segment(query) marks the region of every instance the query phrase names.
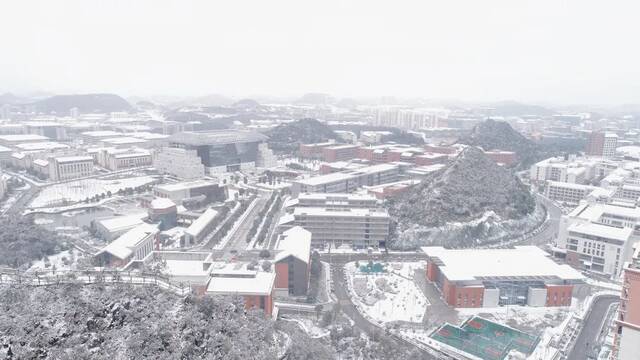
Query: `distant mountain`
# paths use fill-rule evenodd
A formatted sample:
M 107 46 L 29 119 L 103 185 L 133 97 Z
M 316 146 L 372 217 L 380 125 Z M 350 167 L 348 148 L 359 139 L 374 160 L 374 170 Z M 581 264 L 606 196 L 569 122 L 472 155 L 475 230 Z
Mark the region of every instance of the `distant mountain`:
M 334 100 L 330 95 L 321 93 L 308 93 L 303 95 L 300 99 L 294 101 L 299 104 L 314 105 L 326 105 L 332 103 Z
M 114 94 L 82 94 L 80 95 L 57 95 L 37 101 L 31 104 L 39 112 L 45 113 L 68 114 L 70 109 L 76 107 L 83 113 L 89 113 L 93 112 L 102 113 L 129 111 L 133 108 L 124 98 Z
M 280 125 L 267 133 L 270 139 L 268 144 L 273 151 L 292 153 L 296 152 L 299 148 L 299 144 L 323 142 L 331 139 L 335 140 L 339 139 L 336 133 L 325 124 L 315 119 L 306 118 L 290 123 Z
M 493 108 L 492 115 L 499 116 L 511 116 L 532 115 L 547 116 L 555 114 L 556 112 L 550 109 L 546 108 L 542 106 L 526 104 L 521 103 L 514 101 L 504 101 L 490 104 L 490 106 Z
M 252 99 L 243 99 L 236 102 L 232 105 L 234 108 L 247 109 L 249 110 L 258 108 L 260 105 L 258 102 Z
M 459 143 L 474 146 L 478 146 L 486 150 L 497 150 L 514 151 L 517 155 L 520 168 L 529 166 L 539 159 L 541 155 L 539 147 L 534 143 L 515 130 L 506 122 L 489 119 L 476 125 L 471 132 L 457 141 Z
M 420 184 L 388 203 L 390 213 L 397 222 L 397 234 L 401 235 L 391 245 L 401 247 L 429 244 L 444 241 L 447 246 L 459 246 L 468 245 L 469 238 L 465 224 L 476 222 L 473 226 L 490 221 L 495 223 L 522 219 L 533 213 L 536 207 L 534 199 L 529 190 L 511 171 L 497 164 L 476 147 L 467 147 L 443 169 L 433 174 Z M 458 234 L 455 229 L 442 230 L 453 224 L 457 225 Z
M 25 101 L 25 99 L 17 96 L 11 93 L 5 93 L 0 95 L 0 105 L 4 105 L 7 104 L 11 105 L 18 104 Z

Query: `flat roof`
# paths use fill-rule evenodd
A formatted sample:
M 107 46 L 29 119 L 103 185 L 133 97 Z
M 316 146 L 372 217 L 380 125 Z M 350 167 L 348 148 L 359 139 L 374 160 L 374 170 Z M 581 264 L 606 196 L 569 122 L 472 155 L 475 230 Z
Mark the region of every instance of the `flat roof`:
M 214 263 L 211 272 L 212 276 L 207 287 L 207 293 L 212 294 L 217 294 L 260 295 L 271 295 L 275 281 L 275 272 L 268 272 L 246 269 L 246 264 L 229 264 L 222 267 Z M 260 264 L 255 267 L 259 268 Z
M 68 145 L 50 141 L 44 141 L 46 142 L 41 142 L 23 143 L 15 145 L 15 147 L 25 151 L 42 150 L 50 150 L 57 149 L 70 148 L 70 146 Z
M 565 188 L 569 188 L 579 190 L 593 190 L 597 188 L 597 187 L 589 185 L 578 184 L 574 183 L 570 183 L 562 182 L 547 180 L 547 184 L 551 186 Z
M 568 227 L 568 232 L 576 232 L 581 234 L 590 235 L 596 236 L 604 238 L 613 239 L 625 242 L 630 238 L 633 232 L 632 228 L 619 227 L 615 227 L 601 224 L 591 223 L 574 223 Z
M 12 135 L 0 135 L 0 139 L 1 141 L 10 142 L 33 141 L 39 141 L 37 140 L 45 141 L 50 140 L 49 138 L 44 136 L 33 134 L 14 134 Z
M 199 235 L 206 226 L 217 216 L 218 213 L 219 212 L 212 208 L 209 208 L 190 225 L 185 231 L 185 233 L 190 235 L 195 236 Z
M 156 188 L 157 189 L 170 192 L 174 191 L 178 191 L 207 186 L 216 185 L 219 183 L 209 180 L 196 180 L 192 181 L 181 182 L 170 184 L 157 185 Z
M 340 217 L 366 217 L 364 216 L 383 218 L 388 218 L 389 216 L 385 210 L 364 208 L 340 208 L 318 207 L 295 207 L 293 214 L 295 216 L 308 215 L 317 216 Z
M 535 246 L 518 246 L 508 249 L 448 249 L 438 246 L 422 247 L 422 251 L 431 258 L 436 258 L 440 264 L 438 269 L 451 281 L 466 281 L 483 280 L 482 278 L 518 277 L 543 278 L 566 280 L 583 280 L 584 276 L 578 271 L 565 264 L 561 265 L 556 263 L 541 249 Z
M 81 135 L 92 137 L 100 138 L 101 137 L 116 137 L 124 135 L 122 133 L 109 130 L 104 130 L 102 131 L 90 131 L 81 133 Z
M 206 131 L 198 132 L 194 131 L 178 133 L 170 136 L 169 140 L 172 142 L 185 144 L 194 146 L 226 144 L 267 141 L 268 137 L 257 132 L 252 131 L 234 130 L 217 130 L 215 131 Z
M 11 149 L 0 145 L 0 152 L 9 152 L 13 151 Z
M 133 227 L 142 223 L 144 218 L 148 216 L 146 212 L 142 212 L 140 213 L 123 216 L 119 216 L 111 218 L 96 221 L 109 232 L 113 232 Z
M 338 172 L 332 173 L 299 180 L 296 181 L 297 183 L 309 186 L 315 186 L 330 183 L 338 182 L 343 181 L 354 178 L 354 174 Z
M 93 162 L 93 159 L 94 160 L 92 156 L 64 156 L 62 157 L 54 157 L 54 160 L 59 163 L 75 162 L 84 161 L 88 161 Z
M 374 201 L 378 201 L 375 197 L 367 194 L 345 193 L 301 193 L 298 195 L 298 199 L 303 200 L 343 200 Z
M 102 141 L 111 144 L 134 144 L 143 143 L 147 142 L 147 140 L 133 137 L 123 136 L 124 137 L 119 137 L 103 139 Z

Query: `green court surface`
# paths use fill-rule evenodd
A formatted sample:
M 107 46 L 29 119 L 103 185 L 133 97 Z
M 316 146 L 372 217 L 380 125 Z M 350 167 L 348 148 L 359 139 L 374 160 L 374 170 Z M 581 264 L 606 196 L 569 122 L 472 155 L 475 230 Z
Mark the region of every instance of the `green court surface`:
M 466 321 L 459 327 L 448 324 L 442 326 L 431 334 L 430 337 L 448 345 L 485 360 L 503 360 L 509 352 L 514 349 L 526 355 L 531 354 L 537 345 L 539 338 L 520 331 L 485 319 L 477 316 L 473 316 Z

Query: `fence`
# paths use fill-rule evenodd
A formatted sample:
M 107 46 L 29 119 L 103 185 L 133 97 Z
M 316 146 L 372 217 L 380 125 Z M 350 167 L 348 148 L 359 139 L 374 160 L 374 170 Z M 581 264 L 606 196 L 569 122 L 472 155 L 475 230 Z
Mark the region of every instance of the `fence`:
M 180 296 L 185 296 L 191 292 L 191 285 L 187 283 L 175 283 L 165 276 L 153 273 L 144 273 L 124 271 L 107 271 L 85 270 L 58 271 L 52 270 L 32 272 L 22 272 L 12 269 L 0 268 L 0 284 L 11 285 L 42 286 L 51 286 L 67 284 L 124 284 L 157 286 Z

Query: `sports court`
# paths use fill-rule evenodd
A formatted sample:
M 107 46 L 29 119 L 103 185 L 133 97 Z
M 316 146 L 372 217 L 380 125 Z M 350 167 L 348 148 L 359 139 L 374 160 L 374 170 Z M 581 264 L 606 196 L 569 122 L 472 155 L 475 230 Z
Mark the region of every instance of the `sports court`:
M 488 320 L 477 316 L 472 316 L 459 327 L 448 324 L 445 324 L 431 334 L 430 337 L 455 348 L 485 360 L 503 360 L 509 352 L 514 349 L 526 355 L 531 354 L 537 345 L 539 338 L 520 331 Z

